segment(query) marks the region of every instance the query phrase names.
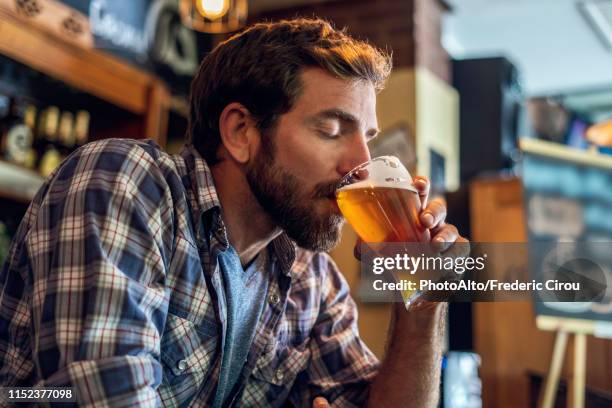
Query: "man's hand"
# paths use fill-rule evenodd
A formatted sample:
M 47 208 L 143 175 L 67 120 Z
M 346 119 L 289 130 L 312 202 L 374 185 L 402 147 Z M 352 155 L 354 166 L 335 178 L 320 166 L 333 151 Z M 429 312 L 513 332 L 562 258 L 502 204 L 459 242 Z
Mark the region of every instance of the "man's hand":
M 313 402 L 313 408 L 330 408 L 330 406 L 328 402 L 325 398 L 321 397 L 317 397 Z
M 470 249 L 469 240 L 461 236 L 457 228 L 451 224 L 447 224 L 445 220 L 447 213 L 446 205 L 443 199 L 437 197 L 429 201 L 430 185 L 429 181 L 426 177 L 418 176 L 414 179 L 413 184 L 419 193 L 421 201 L 421 212 L 419 216 L 419 220 L 423 227 L 430 230 L 431 238 L 431 242 L 435 250 L 446 256 L 457 257 L 468 256 Z M 410 305 L 409 310 L 433 308 L 435 306 L 442 307 L 439 303 L 426 301 L 422 299 L 418 299 Z

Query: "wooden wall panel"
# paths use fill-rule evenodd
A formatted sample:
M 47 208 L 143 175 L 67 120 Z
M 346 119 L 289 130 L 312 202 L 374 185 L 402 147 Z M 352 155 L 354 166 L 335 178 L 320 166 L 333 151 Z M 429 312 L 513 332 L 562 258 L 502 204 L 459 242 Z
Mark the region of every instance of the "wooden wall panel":
M 481 376 L 483 381 L 483 407 L 529 407 L 529 383 L 528 372 L 532 371 L 544 374 L 548 371 L 554 342 L 554 333 L 538 330 L 535 324 L 535 316 L 532 302 L 502 302 L 498 303 L 475 303 L 473 311 L 475 351 L 482 356 Z M 522 188 L 519 179 L 504 180 L 476 181 L 471 186 L 471 216 L 473 241 L 478 242 L 522 242 L 526 241 L 525 219 L 522 207 Z M 612 341 L 589 337 L 587 348 L 587 387 L 612 393 Z M 569 341 L 562 377 L 568 380 L 572 372 L 571 362 L 573 342 Z

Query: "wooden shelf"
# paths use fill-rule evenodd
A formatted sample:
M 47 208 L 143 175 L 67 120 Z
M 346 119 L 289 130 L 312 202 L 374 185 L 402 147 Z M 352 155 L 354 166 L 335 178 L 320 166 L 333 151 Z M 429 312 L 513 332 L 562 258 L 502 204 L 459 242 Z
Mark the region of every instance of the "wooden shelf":
M 166 142 L 169 110 L 173 107 L 183 114 L 186 105 L 177 99 L 173 104 L 167 87 L 164 82 L 154 75 L 94 48 L 90 42 L 79 43 L 61 33 L 50 30 L 14 13 L 5 7 L 0 7 L 0 54 L 8 58 L 65 84 L 70 88 L 93 96 L 130 114 L 126 118 L 109 124 L 102 133 L 102 137 L 151 138 L 163 147 Z M 33 171 L 5 162 L 0 161 L 0 198 L 9 199 L 16 202 L 28 204 L 43 183 L 43 178 Z M 50 100 L 46 102 L 60 104 L 61 100 L 54 101 Z
M 0 197 L 9 199 L 27 204 L 30 202 L 38 190 L 43 185 L 44 180 L 39 174 L 33 171 L 4 161 L 0 161 Z
M 88 93 L 139 116 L 142 121 L 142 134 L 132 136 L 139 138 L 151 138 L 163 145 L 165 141 L 165 136 L 170 99 L 169 92 L 163 82 L 155 76 L 100 51 L 82 46 L 23 21 L 0 9 L 0 53 L 51 77 L 61 81 L 77 89 Z

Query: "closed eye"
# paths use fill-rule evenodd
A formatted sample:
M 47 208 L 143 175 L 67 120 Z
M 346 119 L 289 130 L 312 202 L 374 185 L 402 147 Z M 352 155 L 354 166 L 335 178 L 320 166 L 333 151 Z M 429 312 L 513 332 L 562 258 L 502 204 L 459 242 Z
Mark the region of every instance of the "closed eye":
M 321 137 L 329 139 L 335 139 L 340 137 L 340 134 L 333 133 L 327 132 L 320 130 L 317 131 Z

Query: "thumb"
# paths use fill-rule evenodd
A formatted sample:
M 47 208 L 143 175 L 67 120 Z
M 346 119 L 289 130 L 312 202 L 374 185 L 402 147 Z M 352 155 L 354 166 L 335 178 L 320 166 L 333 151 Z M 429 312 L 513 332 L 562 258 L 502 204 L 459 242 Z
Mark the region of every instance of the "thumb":
M 330 408 L 330 406 L 328 402 L 325 398 L 321 397 L 317 397 L 313 402 L 313 408 Z

